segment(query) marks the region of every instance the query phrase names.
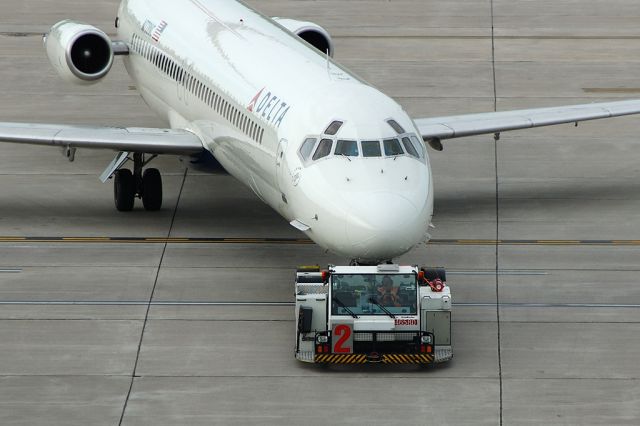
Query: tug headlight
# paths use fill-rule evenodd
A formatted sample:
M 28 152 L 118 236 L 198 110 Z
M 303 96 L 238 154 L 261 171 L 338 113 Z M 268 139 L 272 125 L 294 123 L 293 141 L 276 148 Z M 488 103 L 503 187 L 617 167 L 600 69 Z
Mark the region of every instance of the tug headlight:
M 328 336 L 324 335 L 320 335 L 316 337 L 317 343 L 327 343 L 328 341 Z
M 432 342 L 432 336 L 430 335 L 425 335 L 421 336 L 421 343 L 424 344 L 431 344 Z

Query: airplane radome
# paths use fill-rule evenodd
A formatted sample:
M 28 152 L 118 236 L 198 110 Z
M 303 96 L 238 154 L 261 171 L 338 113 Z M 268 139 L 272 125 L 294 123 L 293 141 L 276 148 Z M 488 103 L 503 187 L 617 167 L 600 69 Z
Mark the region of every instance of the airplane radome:
M 52 65 L 63 79 L 80 84 L 96 84 L 107 75 L 117 55 L 121 57 L 132 80 L 149 107 L 167 122 L 167 129 L 121 128 L 15 123 L 0 123 L 1 142 L 61 146 L 71 161 L 78 147 L 115 150 L 115 157 L 100 176 L 103 183 L 113 176 L 115 207 L 121 211 L 132 211 L 137 197 L 146 210 L 159 210 L 162 205 L 162 180 L 160 171 L 148 165 L 156 155 L 198 156 L 209 153 L 228 171 L 294 226 L 329 251 L 361 263 L 375 263 L 393 259 L 428 239 L 428 230 L 433 213 L 433 186 L 427 146 L 440 150 L 448 139 L 640 113 L 640 100 L 443 117 L 411 118 L 395 101 L 339 65 L 331 58 L 335 47 L 329 33 L 318 24 L 287 19 L 267 17 L 235 0 L 123 0 L 115 16 L 116 36 L 113 40 L 104 31 L 90 25 L 68 20 L 55 24 L 45 38 L 44 47 Z M 124 168 L 128 160 L 133 169 Z

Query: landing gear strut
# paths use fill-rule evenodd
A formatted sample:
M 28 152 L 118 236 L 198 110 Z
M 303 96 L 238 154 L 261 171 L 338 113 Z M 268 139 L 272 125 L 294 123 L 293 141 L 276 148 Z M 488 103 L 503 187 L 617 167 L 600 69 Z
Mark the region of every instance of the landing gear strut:
M 368 262 L 364 262 L 357 259 L 352 259 L 349 264 L 349 266 L 375 266 L 383 264 L 388 264 L 390 265 L 394 263 L 393 260 L 380 261 Z
M 159 170 L 154 168 L 149 168 L 143 171 L 143 167 L 151 161 L 155 156 L 145 161 L 144 154 L 134 152 L 133 157 L 134 168 L 132 173 L 129 169 L 119 169 L 114 174 L 114 198 L 116 210 L 126 212 L 133 210 L 135 198 L 141 198 L 145 209 L 149 211 L 155 211 L 160 210 L 162 203 L 162 180 Z

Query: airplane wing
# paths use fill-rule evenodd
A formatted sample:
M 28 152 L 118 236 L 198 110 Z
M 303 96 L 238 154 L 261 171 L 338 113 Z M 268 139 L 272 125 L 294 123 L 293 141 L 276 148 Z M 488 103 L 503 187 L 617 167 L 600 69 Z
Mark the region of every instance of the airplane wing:
M 596 103 L 579 105 L 498 112 L 418 119 L 415 122 L 424 140 L 437 150 L 443 150 L 440 140 L 485 134 L 496 134 L 507 131 L 569 123 L 628 115 L 640 113 L 640 99 L 606 103 Z
M 186 130 L 147 128 L 88 127 L 82 126 L 18 123 L 0 123 L 0 142 L 53 146 L 57 146 L 69 149 L 80 148 L 106 149 L 125 152 L 137 152 L 149 154 L 162 154 L 185 155 L 196 154 L 203 151 L 203 145 L 199 137 Z

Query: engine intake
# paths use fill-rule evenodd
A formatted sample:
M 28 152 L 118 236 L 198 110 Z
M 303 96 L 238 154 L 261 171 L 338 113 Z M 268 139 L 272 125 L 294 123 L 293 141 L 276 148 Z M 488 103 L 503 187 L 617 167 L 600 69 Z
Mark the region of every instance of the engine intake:
M 54 25 L 45 37 L 44 42 L 48 58 L 55 69 L 62 78 L 71 82 L 89 84 L 94 83 L 105 77 L 113 66 L 114 56 L 111 39 L 102 31 L 95 27 L 73 21 L 65 20 Z
M 296 35 L 324 54 L 329 54 L 329 56 L 333 57 L 334 51 L 334 46 L 333 41 L 329 33 L 323 28 L 317 24 L 310 22 L 306 22 L 285 18 L 274 17 L 273 20 L 287 29 L 287 30 Z

